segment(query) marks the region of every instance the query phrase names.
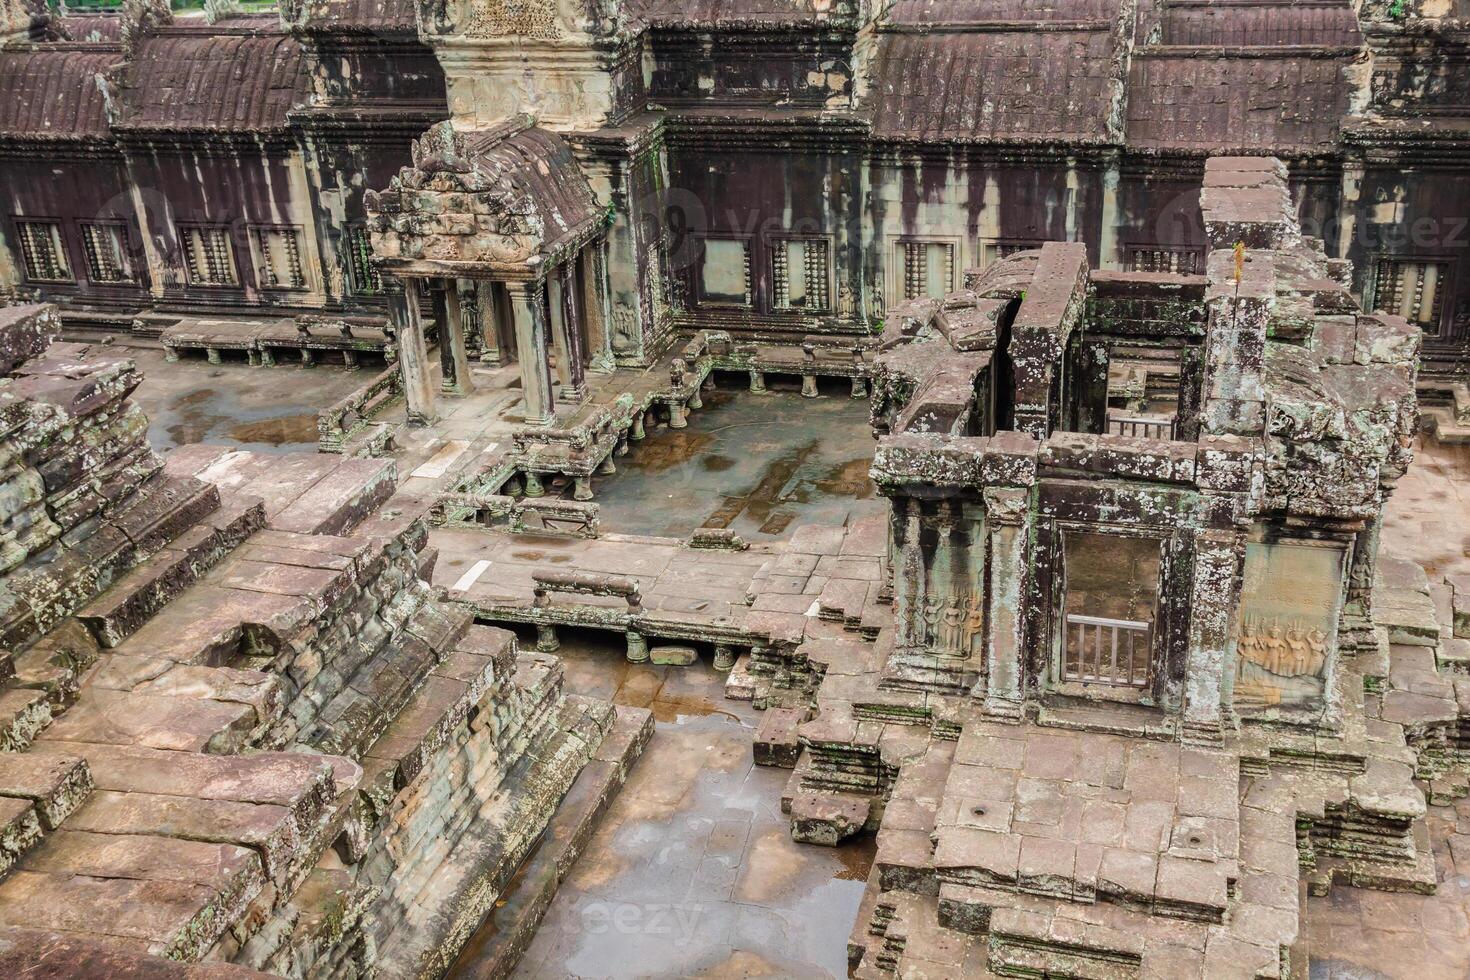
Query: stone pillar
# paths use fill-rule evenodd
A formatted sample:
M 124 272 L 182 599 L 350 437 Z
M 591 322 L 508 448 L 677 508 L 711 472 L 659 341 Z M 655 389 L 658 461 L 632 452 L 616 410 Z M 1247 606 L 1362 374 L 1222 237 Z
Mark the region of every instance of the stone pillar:
M 625 635 L 627 645 L 626 658 L 629 663 L 643 663 L 649 661 L 649 652 L 646 640 L 642 634 L 633 630 L 628 630 Z
M 564 387 L 561 393 L 563 399 L 579 403 L 586 399 L 588 392 L 585 377 L 583 326 L 582 321 L 582 296 L 577 281 L 575 258 L 562 266 L 555 278 L 560 294 L 561 301 L 562 345 L 567 353 L 567 371 L 570 389 Z
M 716 644 L 713 666 L 716 671 L 726 672 L 734 668 L 736 661 L 736 655 L 734 649 L 730 646 Z
M 512 303 L 525 409 L 526 424 L 548 424 L 553 418 L 552 382 L 548 352 L 549 331 L 546 314 L 544 281 L 537 281 L 512 284 Z
M 465 395 L 473 392 L 473 382 L 470 376 L 468 353 L 464 330 L 463 311 L 456 280 L 447 280 L 442 288 L 433 292 L 435 318 L 439 327 L 439 350 L 442 375 L 441 390 L 458 395 Z
M 749 371 L 750 379 L 749 389 L 751 393 L 765 393 L 767 390 L 763 371 L 753 369 Z
M 559 650 L 560 646 L 555 627 L 549 624 L 538 624 L 536 648 L 538 652 L 547 653 L 553 653 Z
M 551 273 L 547 279 L 550 335 L 556 362 L 557 398 L 578 405 L 585 397 L 586 391 L 581 360 L 579 329 L 575 317 L 575 291 L 567 276 L 568 266 L 564 265 Z
M 397 335 L 398 359 L 402 376 L 409 424 L 421 426 L 431 424 L 435 419 L 434 395 L 419 305 L 421 286 L 419 279 L 407 278 L 402 281 L 402 289 L 389 292 L 390 315 Z
M 924 618 L 924 599 L 925 567 L 920 546 L 921 522 L 921 505 L 916 499 L 904 497 L 893 500 L 890 515 L 891 559 L 896 580 L 894 603 L 897 628 L 896 647 L 901 650 L 922 648 L 927 640 Z
M 990 539 L 991 579 L 985 641 L 987 683 L 984 710 L 990 716 L 1019 720 L 1023 701 L 1023 662 L 1024 620 L 1022 615 L 1029 542 L 1029 492 L 1022 489 L 987 488 L 984 492 L 986 509 L 985 526 Z
M 593 370 L 611 371 L 614 365 L 608 328 L 608 289 L 605 265 L 605 242 L 599 241 L 584 248 L 579 255 L 579 282 L 582 294 L 587 346 L 586 352 Z
M 1229 662 L 1242 583 L 1238 570 L 1243 543 L 1236 530 L 1204 529 L 1196 535 L 1193 585 L 1190 597 L 1189 631 L 1184 680 L 1182 730 L 1186 740 L 1217 742 L 1222 736 L 1222 707 L 1225 672 L 1232 668 Z

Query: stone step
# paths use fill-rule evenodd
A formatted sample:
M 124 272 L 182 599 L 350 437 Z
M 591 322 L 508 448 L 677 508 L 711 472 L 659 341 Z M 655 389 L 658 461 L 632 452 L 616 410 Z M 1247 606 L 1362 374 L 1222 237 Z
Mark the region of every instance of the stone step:
M 28 801 L 33 804 L 43 829 L 48 832 L 58 829 L 64 820 L 86 800 L 93 788 L 92 773 L 86 761 L 82 757 L 36 752 L 26 752 L 6 756 L 0 768 L 0 798 Z
M 425 602 L 411 615 L 398 641 L 387 643 L 349 678 L 345 687 L 330 700 L 313 722 L 301 731 L 297 740 L 321 751 L 358 758 L 378 739 L 428 678 L 438 662 L 463 637 L 473 622 L 472 612 L 460 604 Z
M 64 829 L 48 836 L 45 847 L 32 850 L 0 885 L 0 925 L 99 935 L 141 946 L 151 954 L 189 961 L 200 959 L 266 884 L 259 855 L 253 849 L 235 844 L 180 840 L 162 836 L 97 833 Z
M 86 533 L 75 540 L 64 539 L 53 561 L 14 573 L 7 582 L 15 595 L 0 623 L 0 647 L 19 648 L 40 637 L 108 588 L 115 576 L 125 574 L 136 563 L 162 549 L 220 507 L 220 495 L 217 487 L 192 478 L 176 479 L 156 474 L 97 525 L 86 524 Z
M 753 742 L 753 758 L 757 765 L 794 769 L 801 751 L 797 730 L 802 723 L 807 720 L 809 712 L 803 708 L 781 708 L 773 707 L 766 710 Z
M 77 617 L 89 628 L 104 647 L 114 647 L 133 634 L 156 613 L 237 548 L 249 535 L 264 524 L 264 505 L 257 499 L 237 499 L 188 529 L 78 612 Z
M 183 697 L 111 690 L 89 685 L 88 695 L 53 722 L 39 737 L 53 743 L 94 743 L 211 753 L 235 753 L 247 748 L 256 729 L 256 708 L 248 702 L 216 700 L 208 697 Z
M 42 826 L 38 809 L 33 801 L 14 797 L 0 797 L 0 877 L 6 875 L 20 858 L 41 841 L 45 833 Z M 5 885 L 0 880 L 0 889 Z
M 270 975 L 220 962 L 182 963 L 158 957 L 86 935 L 25 928 L 2 927 L 0 931 L 0 976 L 104 977 L 110 980 L 275 980 Z
M 654 731 L 653 716 L 645 709 L 619 705 L 610 731 L 562 800 L 543 835 L 541 843 L 515 873 L 513 890 L 500 896 L 468 946 L 473 949 L 474 975 L 480 978 L 509 977 L 533 937 L 560 884 L 589 841 Z
M 292 753 L 269 753 L 247 756 L 217 756 L 102 745 L 80 745 L 74 749 L 87 759 L 97 785 L 90 796 L 66 821 L 65 829 L 110 834 L 155 836 L 248 847 L 259 853 L 266 876 L 286 890 L 311 870 L 342 824 L 344 813 L 354 803 L 361 770 L 349 760 Z
M 809 791 L 798 792 L 791 802 L 792 836 L 797 842 L 833 846 L 861 831 L 867 823 L 872 806 L 872 800 L 868 797 L 852 793 Z
M 37 737 L 53 721 L 53 710 L 46 691 L 34 688 L 14 687 L 0 691 L 0 751 L 19 752 L 29 747 Z

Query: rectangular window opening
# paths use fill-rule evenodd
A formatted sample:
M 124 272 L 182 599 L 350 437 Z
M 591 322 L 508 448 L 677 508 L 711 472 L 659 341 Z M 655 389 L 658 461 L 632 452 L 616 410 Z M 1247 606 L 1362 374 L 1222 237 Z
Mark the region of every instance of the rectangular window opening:
M 73 278 L 62 240 L 60 223 L 53 221 L 17 220 L 16 224 L 19 245 L 27 279 L 34 282 L 72 282 Z
M 259 284 L 263 289 L 302 289 L 306 286 L 301 255 L 301 234 L 298 228 L 256 228 L 251 231 L 256 256 Z
M 1444 299 L 1450 285 L 1451 262 L 1447 260 L 1380 258 L 1376 264 L 1373 308 L 1378 311 L 1399 315 L 1430 333 L 1437 333 L 1441 323 Z
M 362 226 L 355 226 L 348 229 L 346 245 L 349 278 L 353 290 L 360 295 L 376 295 L 382 292 L 381 278 L 372 260 L 373 255 L 368 230 Z
M 705 239 L 703 259 L 700 275 L 700 301 L 705 304 L 749 307 L 753 304 L 750 242 L 736 239 Z
M 829 242 L 824 239 L 780 239 L 773 242 L 772 250 L 774 305 L 777 309 L 810 312 L 824 312 L 830 310 L 830 292 L 831 270 Z
M 910 241 L 899 244 L 903 271 L 902 292 L 905 300 L 924 298 L 942 298 L 955 289 L 956 249 L 954 243 Z
M 228 228 L 197 226 L 181 228 L 180 231 L 189 283 L 198 286 L 239 286 L 239 280 L 234 258 L 233 247 Z
M 1151 538 L 1069 531 L 1063 534 L 1065 582 L 1064 621 L 1060 677 L 1063 682 L 1138 690 L 1146 689 L 1151 681 L 1155 622 L 1161 564 L 1161 541 Z
M 81 224 L 83 243 L 89 278 L 92 282 L 108 284 L 125 284 L 136 282 L 126 227 L 119 223 Z

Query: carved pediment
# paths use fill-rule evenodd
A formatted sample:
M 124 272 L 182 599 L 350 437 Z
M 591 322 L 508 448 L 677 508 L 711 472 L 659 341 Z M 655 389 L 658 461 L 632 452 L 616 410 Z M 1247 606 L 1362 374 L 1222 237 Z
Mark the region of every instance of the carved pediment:
M 425 174 L 450 173 L 463 174 L 472 171 L 472 165 L 463 135 L 455 131 L 451 123 L 446 120 L 433 126 L 411 144 L 411 158 L 415 169 Z

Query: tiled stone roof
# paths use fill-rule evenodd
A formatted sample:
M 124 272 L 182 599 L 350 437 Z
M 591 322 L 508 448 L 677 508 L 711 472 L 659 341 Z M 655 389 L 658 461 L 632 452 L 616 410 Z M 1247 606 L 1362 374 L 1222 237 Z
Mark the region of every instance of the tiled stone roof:
M 173 30 L 144 38 L 138 48 L 137 60 L 128 66 L 120 93 L 123 110 L 120 128 L 139 129 L 238 131 L 265 131 L 285 129 L 288 111 L 305 98 L 307 73 L 300 44 L 289 35 L 273 32 L 225 33 Z
M 6 95 L 0 99 L 0 132 L 8 135 L 65 139 L 107 138 L 108 129 L 103 96 L 95 77 L 121 60 L 121 52 L 90 47 L 16 51 L 0 54 L 0 91 Z
M 881 138 L 920 141 L 1098 141 L 1105 138 L 1110 105 L 1109 71 L 1114 40 L 1106 30 L 1025 30 L 948 31 L 935 33 L 889 33 L 882 35 L 868 105 L 872 108 L 874 133 Z
M 1129 146 L 1159 150 L 1240 150 L 1288 152 L 1330 152 L 1338 134 L 1339 122 L 1348 109 L 1349 88 L 1344 76 L 1345 58 L 1288 54 L 1224 52 L 1218 49 L 1157 48 L 1135 51 L 1131 65 L 1126 132 Z
M 1175 45 L 1274 46 L 1303 45 L 1355 46 L 1362 43 L 1362 33 L 1351 5 L 1343 0 L 1330 0 L 1301 3 L 1225 3 L 1186 0 L 1168 5 L 1162 23 L 1162 43 Z

